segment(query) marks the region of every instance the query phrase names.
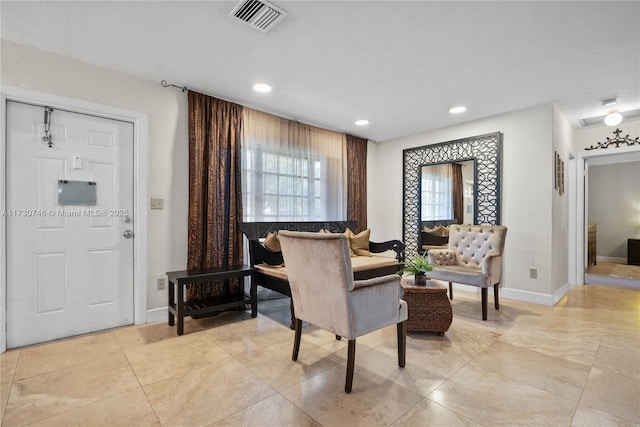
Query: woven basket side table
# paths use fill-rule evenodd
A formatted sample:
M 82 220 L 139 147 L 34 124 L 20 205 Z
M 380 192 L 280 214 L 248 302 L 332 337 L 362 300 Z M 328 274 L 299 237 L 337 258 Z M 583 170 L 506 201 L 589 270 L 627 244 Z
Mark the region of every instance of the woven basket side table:
M 407 276 L 402 279 L 401 283 L 404 293 L 402 297 L 407 303 L 408 307 L 408 312 L 407 331 L 421 331 L 436 332 L 442 336 L 449 328 L 453 318 L 451 305 L 447 293 L 447 288 L 435 280 L 428 280 L 426 286 L 416 286 L 414 280 L 413 276 Z

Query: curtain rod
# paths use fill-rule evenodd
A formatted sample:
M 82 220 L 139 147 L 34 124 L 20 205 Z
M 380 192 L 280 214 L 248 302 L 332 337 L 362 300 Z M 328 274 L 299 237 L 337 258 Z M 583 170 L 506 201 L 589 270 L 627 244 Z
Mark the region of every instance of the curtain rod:
M 183 93 L 189 89 L 185 86 L 181 86 L 173 84 L 168 83 L 166 80 L 162 80 L 160 84 L 164 87 L 174 87 L 182 90 Z

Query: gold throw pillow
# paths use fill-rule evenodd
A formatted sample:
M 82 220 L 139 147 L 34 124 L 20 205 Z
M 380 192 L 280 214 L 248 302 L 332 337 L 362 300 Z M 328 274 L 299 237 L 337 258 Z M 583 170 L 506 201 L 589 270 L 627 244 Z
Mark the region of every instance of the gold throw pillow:
M 266 248 L 274 252 L 280 252 L 281 250 L 281 246 L 279 241 L 277 232 L 269 232 L 266 237 L 264 243 L 265 248 Z
M 344 233 L 348 237 L 350 248 L 351 256 L 372 256 L 369 250 L 370 229 L 367 229 L 355 235 L 348 227 Z

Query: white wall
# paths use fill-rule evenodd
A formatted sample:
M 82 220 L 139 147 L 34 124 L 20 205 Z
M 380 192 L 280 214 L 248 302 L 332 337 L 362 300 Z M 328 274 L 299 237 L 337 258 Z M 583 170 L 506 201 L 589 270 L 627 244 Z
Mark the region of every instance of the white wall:
M 508 226 L 503 273 L 502 296 L 547 304 L 555 303 L 559 295 L 553 293 L 566 283 L 566 272 L 553 272 L 553 243 L 554 217 L 552 213 L 553 195 L 553 105 L 547 104 L 416 135 L 370 144 L 368 155 L 368 220 L 372 233 L 372 240 L 402 239 L 403 184 L 402 149 L 410 148 L 499 131 L 503 133 L 502 198 L 502 224 Z M 529 268 L 537 268 L 537 280 L 529 277 Z
M 640 238 L 640 162 L 626 162 L 628 163 L 598 165 L 589 167 L 589 200 L 588 213 L 589 223 L 597 223 L 597 257 L 622 258 L 626 263 L 627 253 L 627 238 Z
M 166 289 L 161 291 L 156 290 L 156 278 L 165 277 L 167 271 L 184 269 L 186 265 L 187 243 L 188 169 L 188 142 L 187 101 L 186 94 L 174 89 L 164 88 L 157 82 L 142 79 L 8 41 L 2 39 L 0 81 L 5 85 L 92 102 L 148 114 L 148 189 L 150 197 L 161 197 L 165 199 L 164 210 L 149 210 L 148 223 L 148 252 L 147 309 L 167 306 Z
M 569 191 L 569 153 L 573 151 L 573 130 L 570 124 L 554 105 L 553 112 L 553 156 L 550 160 L 553 164 L 556 151 L 564 164 L 564 191 L 562 195 L 553 185 L 552 198 L 552 259 L 552 269 L 551 294 L 556 292 L 569 282 L 568 259 L 569 223 L 568 219 L 569 203 L 569 198 L 576 196 Z

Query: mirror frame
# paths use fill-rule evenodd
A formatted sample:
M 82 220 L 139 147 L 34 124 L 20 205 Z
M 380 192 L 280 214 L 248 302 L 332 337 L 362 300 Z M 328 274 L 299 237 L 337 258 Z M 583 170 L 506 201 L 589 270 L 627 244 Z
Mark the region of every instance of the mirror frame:
M 496 132 L 487 134 L 403 150 L 403 237 L 405 245 L 405 256 L 411 258 L 418 254 L 421 227 L 420 212 L 420 183 L 422 166 L 433 164 L 469 160 L 473 159 L 475 164 L 475 176 L 474 189 L 475 211 L 474 215 L 476 224 L 483 225 L 495 225 L 500 224 L 500 207 L 502 144 L 502 132 Z

